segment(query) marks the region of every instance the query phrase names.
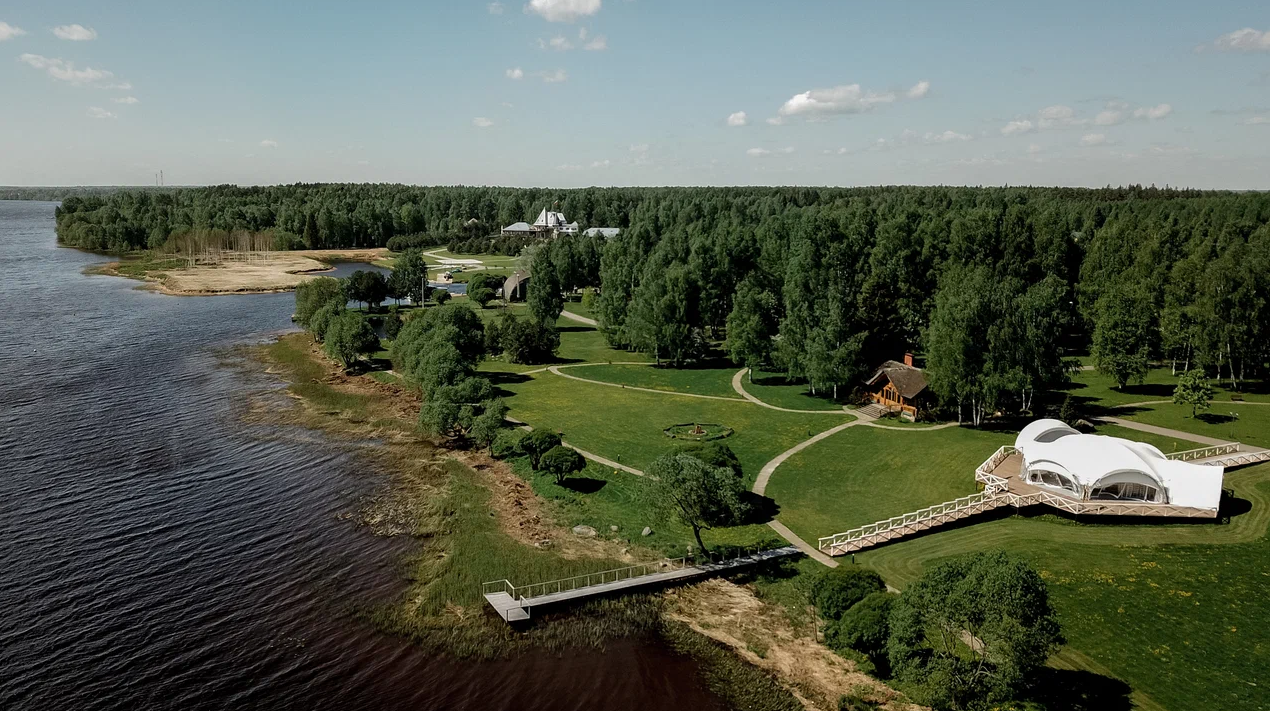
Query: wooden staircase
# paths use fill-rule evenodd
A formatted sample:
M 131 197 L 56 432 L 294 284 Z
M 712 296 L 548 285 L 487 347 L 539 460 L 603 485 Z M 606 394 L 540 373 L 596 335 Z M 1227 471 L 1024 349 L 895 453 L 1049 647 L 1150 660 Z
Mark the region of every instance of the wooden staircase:
M 865 417 L 876 419 L 883 417 L 889 414 L 889 409 L 877 403 L 871 403 L 856 409 L 856 413 Z

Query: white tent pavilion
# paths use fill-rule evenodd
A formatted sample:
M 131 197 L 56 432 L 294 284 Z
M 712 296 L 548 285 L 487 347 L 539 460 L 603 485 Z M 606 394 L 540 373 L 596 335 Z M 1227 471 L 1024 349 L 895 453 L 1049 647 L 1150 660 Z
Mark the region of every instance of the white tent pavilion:
M 1030 484 L 1063 496 L 1083 501 L 1117 501 L 1154 503 L 1216 511 L 1220 505 L 1224 470 L 1223 466 L 1170 460 L 1157 448 L 1149 444 L 1108 436 L 1082 434 L 1064 423 L 1053 419 L 1042 419 L 1031 423 L 1022 430 L 1016 439 L 1015 446 L 1022 454 L 1023 464 L 1019 478 Z

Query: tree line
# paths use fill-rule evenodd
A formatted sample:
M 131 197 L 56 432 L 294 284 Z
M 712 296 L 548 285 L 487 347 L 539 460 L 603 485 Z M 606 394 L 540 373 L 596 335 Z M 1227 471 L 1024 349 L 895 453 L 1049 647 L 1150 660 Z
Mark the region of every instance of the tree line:
M 155 246 L 188 229 L 275 230 L 297 237 L 296 245 L 328 247 L 481 243 L 495 249 L 499 226 L 531 218 L 551 204 L 585 226 L 619 226 L 622 234 L 610 240 L 567 235 L 542 246 L 531 244 L 529 299 L 536 315 L 558 313 L 561 293 L 582 287 L 598 287 L 594 313 L 611 345 L 652 353 L 659 361 L 680 365 L 703 359 L 718 342 L 735 362 L 787 373 L 821 394 L 840 395 L 882 360 L 910 351 L 924 353 L 935 393 L 970 421 L 1001 409 L 1028 410 L 1035 395 L 1067 378 L 1070 354 L 1085 350 L 1122 385 L 1142 378 L 1148 361 L 1165 359 L 1183 371 L 1197 365 L 1235 387 L 1264 373 L 1270 341 L 1266 300 L 1270 285 L 1270 195 L 1137 187 L 1095 189 L 906 187 L 849 188 L 622 188 L 562 190 L 374 185 L 297 185 L 260 188 L 221 187 L 67 198 L 57 215 L 62 242 L 101 249 Z

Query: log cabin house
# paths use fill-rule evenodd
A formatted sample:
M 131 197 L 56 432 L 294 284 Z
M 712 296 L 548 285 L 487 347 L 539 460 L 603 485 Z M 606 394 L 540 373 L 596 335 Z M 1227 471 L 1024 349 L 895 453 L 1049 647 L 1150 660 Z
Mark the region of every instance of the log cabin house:
M 897 412 L 902 419 L 916 421 L 920 409 L 924 404 L 927 381 L 923 370 L 914 366 L 914 359 L 912 353 L 905 353 L 903 362 L 888 360 L 881 364 L 865 382 L 871 401 L 889 412 Z

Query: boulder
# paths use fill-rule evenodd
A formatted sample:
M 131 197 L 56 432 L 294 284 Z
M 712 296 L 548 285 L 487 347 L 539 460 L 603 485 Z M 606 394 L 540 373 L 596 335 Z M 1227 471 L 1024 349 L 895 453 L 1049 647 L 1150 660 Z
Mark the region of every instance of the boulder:
M 617 525 L 610 525 L 610 531 L 615 533 L 618 532 L 619 528 Z
M 647 526 L 643 528 L 641 535 L 646 537 L 652 535 L 653 531 L 650 527 Z
M 597 535 L 596 529 L 590 526 L 584 525 L 579 525 L 572 528 L 574 534 L 585 537 L 592 537 Z

